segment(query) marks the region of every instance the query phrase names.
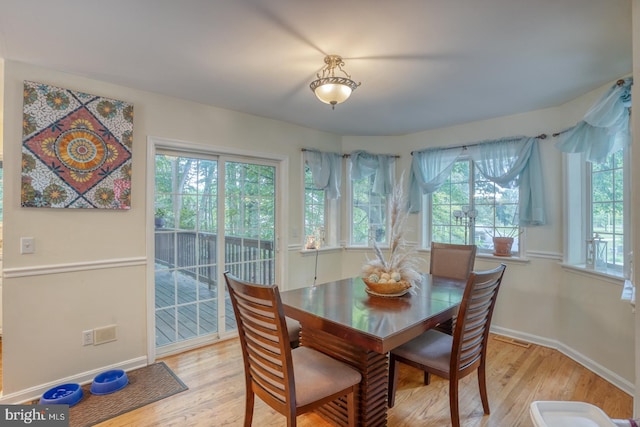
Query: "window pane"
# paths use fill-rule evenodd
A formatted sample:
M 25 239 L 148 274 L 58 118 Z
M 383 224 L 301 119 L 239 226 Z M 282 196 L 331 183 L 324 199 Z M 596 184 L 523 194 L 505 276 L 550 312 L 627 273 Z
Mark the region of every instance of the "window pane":
M 608 170 L 603 171 L 599 171 L 592 174 L 592 180 L 593 202 L 602 202 L 609 201 L 613 200 L 613 174 Z
M 372 192 L 374 175 L 357 180 L 352 180 L 352 243 L 358 245 L 368 245 L 370 239 L 375 239 L 376 242 L 382 243 L 387 241 L 386 219 L 387 213 L 387 204 L 385 196 Z
M 431 241 L 464 244 L 466 231 L 466 241 L 470 241 L 471 237 L 469 228 L 465 226 L 465 221 L 468 225 L 468 216 L 465 220 L 462 213 L 463 209 L 470 210 L 469 177 L 469 161 L 459 161 L 454 164 L 450 175 L 447 180 L 437 191 L 432 194 L 432 204 L 431 221 L 432 225 L 431 234 Z
M 499 236 L 514 237 L 513 253 L 519 252 L 519 237 L 518 214 L 519 192 L 518 187 L 497 185 L 481 176 L 475 169 L 472 162 L 464 160 L 456 162 L 448 179 L 442 187 L 432 194 L 431 211 L 431 240 L 459 244 L 472 243 L 476 244 L 480 252 L 493 252 L 493 236 Z
M 623 168 L 624 164 L 623 151 L 621 150 L 608 156 L 603 162 L 590 164 L 591 168 L 591 222 L 587 231 L 588 238 L 598 236 L 607 244 L 606 257 L 607 267 L 620 269 L 624 264 L 624 176 Z
M 492 182 L 483 177 L 476 171 L 476 181 L 474 187 L 474 199 L 476 203 L 476 209 L 482 214 L 481 221 L 476 222 L 477 245 L 483 249 L 487 248 L 493 250 L 493 237 L 514 237 L 512 252 L 517 253 L 519 249 L 519 220 L 518 216 L 519 190 L 513 182 L 503 186 Z
M 325 207 L 326 199 L 324 190 L 319 190 L 314 187 L 310 168 L 305 163 L 305 187 L 304 224 L 305 239 L 308 236 L 315 236 L 323 230 L 325 230 Z

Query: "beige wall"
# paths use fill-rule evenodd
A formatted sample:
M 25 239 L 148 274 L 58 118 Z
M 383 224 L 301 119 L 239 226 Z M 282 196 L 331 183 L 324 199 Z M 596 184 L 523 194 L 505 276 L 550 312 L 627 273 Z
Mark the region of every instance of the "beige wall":
M 243 150 L 266 152 L 289 159 L 286 190 L 288 194 L 287 225 L 280 230 L 287 267 L 284 288 L 309 286 L 314 280 L 315 254 L 301 254 L 301 147 L 348 152 L 356 149 L 399 154 L 398 173 L 409 168 L 411 151 L 431 146 L 444 146 L 518 134 L 533 135 L 554 132 L 576 123 L 605 87 L 558 107 L 410 135 L 393 137 L 341 137 L 275 121 L 170 98 L 9 61 L 5 62 L 4 97 L 5 222 L 4 268 L 3 387 L 4 401 L 20 401 L 40 394 L 44 387 L 66 380 L 92 379 L 93 374 L 111 366 L 132 367 L 147 363 L 147 239 L 153 219 L 146 216 L 147 166 L 145 150 L 148 136 Z M 509 261 L 494 322 L 498 331 L 556 347 L 628 390 L 634 386 L 633 318 L 628 304 L 620 301 L 620 284 L 564 270 L 560 264 L 562 249 L 562 218 L 561 157 L 550 140 L 541 142 L 547 192 L 549 224 L 527 234 L 527 262 Z M 23 80 L 32 80 L 127 101 L 135 104 L 132 209 L 128 212 L 39 209 L 20 209 L 20 159 Z M 367 252 L 352 249 L 321 252 L 318 257 L 318 283 L 358 273 Z M 81 347 L 81 330 L 117 323 L 119 340 L 105 345 Z M 36 254 L 19 255 L 19 240 L 22 235 L 36 238 Z M 475 267 L 479 269 L 494 267 L 500 260 L 480 258 Z M 342 237 L 346 238 L 346 218 L 342 210 Z M 418 231 L 417 216 L 413 215 L 409 225 Z M 429 254 L 424 252 L 426 269 Z M 606 347 L 617 349 L 615 356 Z
M 293 229 L 301 226 L 301 147 L 340 151 L 341 139 L 337 136 L 280 122 L 180 100 L 14 62 L 6 60 L 4 86 L 5 196 L 4 200 L 5 222 L 12 225 L 4 229 L 5 242 L 4 261 L 3 395 L 19 398 L 31 393 L 38 396 L 43 383 L 53 385 L 66 378 L 92 379 L 94 373 L 112 365 L 129 367 L 147 363 L 147 312 L 146 237 L 153 220 L 146 217 L 146 148 L 148 135 L 237 150 L 267 152 L 290 158 L 289 179 L 284 188 L 289 189 L 288 224 L 279 231 L 284 247 L 298 240 L 289 241 Z M 134 104 L 134 140 L 133 147 L 132 208 L 128 211 L 56 209 L 28 209 L 20 207 L 22 96 L 23 80 L 30 80 L 123 100 Z M 118 341 L 98 346 L 81 347 L 81 331 L 117 323 Z M 36 250 L 33 255 L 20 255 L 19 247 L 20 236 L 34 237 Z M 294 268 L 293 280 L 304 272 Z

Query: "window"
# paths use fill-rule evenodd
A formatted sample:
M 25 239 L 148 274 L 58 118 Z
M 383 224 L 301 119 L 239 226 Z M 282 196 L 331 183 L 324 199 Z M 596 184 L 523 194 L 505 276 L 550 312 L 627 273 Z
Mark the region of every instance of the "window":
M 387 242 L 387 212 L 388 208 L 387 197 L 373 191 L 375 176 L 371 175 L 355 180 L 351 180 L 351 222 L 352 226 L 351 231 L 351 244 L 357 246 L 368 246 L 374 239 L 378 243 L 382 243 Z
M 477 244 L 478 252 L 493 253 L 493 237 L 513 237 L 513 244 L 510 253 L 517 256 L 520 252 L 520 233 L 518 213 L 519 191 L 518 186 L 504 187 L 494 183 L 481 176 L 471 160 L 466 159 L 455 162 L 448 178 L 442 186 L 429 197 L 425 197 L 425 201 L 431 208 L 426 207 L 422 212 L 432 212 L 426 216 L 423 239 L 427 246 L 432 241 L 459 244 Z
M 304 181 L 304 225 L 305 249 L 314 249 L 318 244 L 322 245 L 326 228 L 326 214 L 327 200 L 325 190 L 321 189 L 316 189 L 313 183 L 312 175 L 309 166 L 305 164 Z
M 597 238 L 606 246 L 606 250 L 602 252 L 602 263 L 594 262 L 593 268 L 607 274 L 622 277 L 628 273 L 629 233 L 629 208 L 628 204 L 629 196 L 629 166 L 627 149 L 622 149 L 610 154 L 601 162 L 587 162 L 584 154 L 565 154 L 566 177 L 565 182 L 565 244 L 566 250 L 564 256 L 566 264 L 583 268 L 587 266 L 587 241 Z
M 304 162 L 304 169 L 303 234 L 303 249 L 318 249 L 322 247 L 338 247 L 339 225 L 338 215 L 339 209 L 339 199 L 329 199 L 326 189 L 318 189 L 314 187 L 311 168 Z
M 601 163 L 588 163 L 587 167 L 589 179 L 588 186 L 590 193 L 590 207 L 588 213 L 587 238 L 595 237 L 600 238 L 606 245 L 605 257 L 604 261 L 609 269 L 622 271 L 625 263 L 625 216 L 624 201 L 625 191 L 624 156 L 623 149 L 611 154 Z
M 629 148 L 631 144 L 630 114 L 633 78 L 629 77 L 617 81 L 588 111 L 581 122 L 563 132 L 556 147 L 563 152 L 564 172 L 564 263 L 578 267 L 597 270 L 602 273 L 619 277 L 630 277 L 630 268 L 627 259 L 630 252 L 629 206 L 630 202 L 630 179 Z

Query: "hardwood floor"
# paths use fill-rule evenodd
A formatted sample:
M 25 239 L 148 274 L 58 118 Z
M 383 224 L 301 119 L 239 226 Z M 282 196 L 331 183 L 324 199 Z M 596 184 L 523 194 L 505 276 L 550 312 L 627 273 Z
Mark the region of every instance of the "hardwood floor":
M 466 427 L 532 427 L 529 412 L 530 403 L 536 400 L 575 400 L 595 404 L 612 418 L 631 418 L 633 398 L 555 350 L 533 345 L 528 349 L 498 340 L 492 335 L 488 350 L 487 382 L 491 414 L 484 416 L 478 390 L 477 376 L 471 375 L 462 380 L 460 386 L 460 402 L 461 424 Z M 162 359 L 187 384 L 189 390 L 100 424 L 107 426 L 242 426 L 244 413 L 244 380 L 242 359 L 237 338 Z M 389 410 L 388 426 L 412 426 L 440 427 L 449 425 L 448 382 L 434 376 L 429 387 L 422 384 L 422 372 L 401 364 L 398 390 L 395 407 Z M 257 398 L 253 425 L 257 427 L 285 425 L 285 418 L 272 410 Z M 298 417 L 298 425 L 302 427 L 332 426 L 315 413 Z

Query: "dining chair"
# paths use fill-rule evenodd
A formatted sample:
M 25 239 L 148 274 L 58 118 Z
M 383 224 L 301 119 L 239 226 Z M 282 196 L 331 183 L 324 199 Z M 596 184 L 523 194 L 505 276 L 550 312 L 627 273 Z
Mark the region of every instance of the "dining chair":
M 431 242 L 430 269 L 430 274 L 449 278 L 466 280 L 473 269 L 477 249 L 477 245 L 448 244 L 450 243 Z
M 473 269 L 477 249 L 477 245 L 448 244 L 450 243 L 431 242 L 430 269 L 430 274 L 445 277 L 456 279 L 466 280 Z M 455 315 L 453 317 L 439 324 L 436 329 L 452 335 L 455 321 Z
M 279 291 L 276 285 L 261 285 L 242 281 L 225 271 L 225 277 L 236 319 L 244 363 L 246 400 L 244 427 L 250 427 L 252 423 L 255 395 L 276 411 L 286 416 L 288 426 L 296 426 L 297 416 L 340 398 L 344 399 L 349 426 L 355 426 L 356 420 L 355 396 L 361 379 L 361 374 L 350 366 L 309 347 L 302 346 L 292 349 L 290 345 L 284 313 Z
M 485 368 L 486 364 L 487 344 L 492 315 L 506 265 L 502 264 L 497 269 L 481 272 L 472 272 L 467 281 L 460 306 L 453 336 L 436 330 L 430 330 L 396 348 L 390 352 L 389 385 L 389 407 L 394 407 L 399 363 L 403 363 L 423 370 L 426 385 L 430 382 L 430 375 L 433 374 L 449 380 L 449 396 L 452 427 L 460 427 L 458 399 L 458 381 L 477 370 L 481 401 L 485 415 L 490 413 L 486 385 Z

